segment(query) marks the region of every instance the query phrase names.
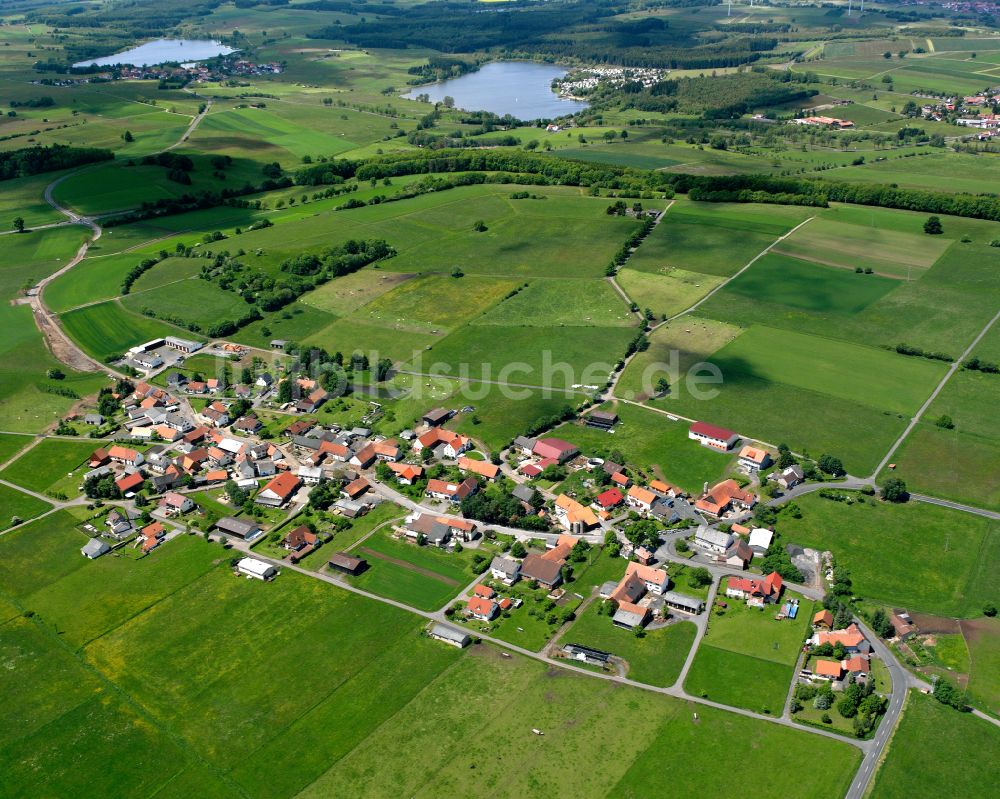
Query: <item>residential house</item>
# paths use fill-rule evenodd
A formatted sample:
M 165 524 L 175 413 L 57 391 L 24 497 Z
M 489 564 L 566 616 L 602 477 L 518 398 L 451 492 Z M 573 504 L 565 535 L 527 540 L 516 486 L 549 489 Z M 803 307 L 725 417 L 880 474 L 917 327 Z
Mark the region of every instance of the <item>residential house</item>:
M 216 427 L 224 427 L 230 423 L 230 419 L 227 407 L 220 401 L 215 401 L 202 410 L 200 414 L 201 419 L 207 423 Z
M 439 500 L 446 500 L 452 503 L 457 504 L 467 497 L 475 493 L 478 489 L 478 483 L 475 479 L 470 477 L 459 483 L 453 483 L 436 479 L 429 479 L 425 491 L 426 496 Z
M 260 430 L 263 426 L 259 419 L 254 415 L 250 414 L 239 419 L 233 424 L 232 429 L 237 432 L 248 434 L 253 434 Z
M 105 419 L 100 413 L 89 413 L 84 416 L 84 423 L 91 426 L 100 426 L 104 424 Z
M 661 595 L 665 605 L 671 609 L 694 615 L 701 613 L 705 607 L 705 601 L 672 591 L 666 591 Z
M 440 427 L 434 427 L 417 438 L 413 443 L 413 451 L 418 453 L 427 448 L 434 450 L 440 449 L 440 453 L 443 457 L 453 459 L 472 448 L 472 442 L 470 438 Z
M 804 473 L 802 469 L 798 464 L 794 464 L 781 472 L 775 480 L 785 490 L 795 487 L 804 481 Z
M 728 567 L 745 570 L 753 558 L 753 552 L 746 542 L 741 539 L 736 539 L 718 559 L 722 561 Z
M 393 463 L 399 461 L 402 457 L 402 451 L 396 439 L 387 439 L 373 444 L 375 455 L 377 460 Z
M 495 556 L 491 562 L 490 567 L 491 574 L 493 578 L 501 581 L 508 586 L 513 584 L 519 579 L 521 566 L 519 562 L 511 558 L 503 556 Z
M 631 481 L 629 477 L 622 472 L 616 472 L 611 475 L 611 482 L 617 487 L 623 490 L 628 489 L 631 485 Z
M 552 589 L 558 586 L 562 581 L 561 569 L 562 563 L 554 560 L 546 559 L 544 554 L 529 553 L 523 560 L 521 564 L 521 575 L 525 580 L 534 581 L 547 588 Z
M 626 497 L 626 501 L 629 506 L 643 512 L 648 512 L 652 507 L 653 503 L 657 501 L 657 497 L 655 493 L 643 487 L 633 485 L 628 491 Z
M 274 377 L 269 373 L 265 372 L 258 375 L 254 383 L 255 387 L 267 390 L 271 388 L 274 384 Z
M 747 600 L 748 604 L 759 606 L 776 603 L 780 598 L 783 588 L 783 582 L 781 576 L 775 572 L 771 572 L 762 579 L 732 576 L 727 578 L 726 589 L 726 596 L 731 598 Z
M 271 507 L 280 507 L 286 504 L 301 484 L 300 478 L 290 472 L 283 472 L 270 480 L 254 499 L 256 503 Z
M 305 525 L 299 525 L 287 533 L 280 543 L 281 547 L 291 552 L 301 552 L 308 547 L 310 552 L 319 544 L 319 537 L 314 533 Z
M 136 541 L 136 545 L 141 546 L 141 550 L 145 554 L 156 548 L 163 540 L 167 532 L 160 521 L 155 521 L 140 530 L 140 536 Z
M 187 496 L 174 492 L 169 492 L 164 495 L 160 501 L 159 506 L 168 516 L 174 516 L 182 514 L 192 510 L 195 506 L 194 502 Z
M 407 537 L 415 540 L 422 534 L 429 543 L 442 546 L 454 537 L 466 542 L 471 541 L 478 537 L 479 533 L 474 522 L 468 520 L 418 513 L 407 517 L 403 531 Z
M 398 483 L 405 485 L 413 485 L 415 481 L 421 479 L 425 471 L 422 466 L 405 463 L 389 463 L 389 467 L 396 476 Z
M 189 395 L 202 395 L 208 393 L 207 383 L 203 381 L 188 381 L 184 387 L 185 393 Z
M 488 480 L 495 480 L 500 473 L 500 467 L 486 461 L 477 460 L 465 457 L 459 457 L 457 464 L 459 469 L 463 471 L 470 472 Z
M 704 446 L 724 452 L 730 451 L 739 439 L 738 434 L 732 430 L 702 422 L 694 422 L 689 429 L 689 439 L 696 440 Z
M 918 629 L 908 612 L 904 610 L 894 609 L 890 616 L 890 620 L 896 637 L 904 641 L 918 632 Z
M 763 469 L 768 467 L 772 462 L 770 454 L 764 449 L 747 445 L 742 448 L 738 456 L 738 465 L 749 473 L 758 473 Z
M 815 630 L 824 630 L 828 631 L 832 629 L 834 622 L 834 617 L 832 612 L 827 609 L 823 609 L 815 614 L 812 620 L 812 625 Z
M 480 596 L 473 596 L 468 600 L 465 613 L 475 619 L 483 621 L 490 621 L 498 612 L 498 608 L 497 603 L 493 601 Z
M 297 401 L 294 408 L 301 413 L 312 413 L 318 409 L 326 400 L 328 396 L 327 392 L 321 388 L 317 388 L 305 397 Z
M 511 450 L 519 450 L 523 455 L 528 456 L 532 454 L 538 439 L 524 436 L 517 436 L 514 440 L 511 446 Z
M 304 435 L 315 427 L 315 423 L 309 420 L 296 420 L 284 430 L 284 435 L 292 438 Z
M 110 458 L 109 453 L 104 448 L 97 448 L 90 456 L 88 463 L 88 468 L 95 469 L 109 462 Z
M 108 451 L 108 456 L 113 462 L 125 465 L 127 467 L 137 467 L 143 464 L 144 457 L 142 453 L 136 450 L 117 445 L 113 445 Z
M 733 536 L 728 533 L 703 525 L 697 529 L 695 536 L 695 544 L 700 547 L 709 551 L 721 554 L 726 553 L 733 543 Z
M 607 511 L 620 505 L 624 500 L 624 495 L 616 488 L 610 488 L 598 495 L 595 500 L 598 506 L 603 510 Z
M 298 468 L 297 473 L 298 477 L 307 485 L 316 485 L 321 482 L 323 475 L 322 468 L 318 466 L 309 466 L 303 465 Z
M 557 438 L 549 437 L 538 439 L 535 443 L 532 454 L 542 459 L 550 459 L 559 463 L 564 463 L 579 454 L 579 450 L 575 445 Z
M 348 462 L 361 468 L 368 468 L 376 461 L 377 457 L 374 445 L 370 444 L 355 452 Z
M 842 678 L 843 674 L 843 668 L 841 662 L 827 659 L 816 658 L 811 665 L 811 670 L 814 677 L 822 680 L 839 682 Z
M 695 503 L 696 509 L 705 514 L 716 517 L 721 517 L 729 511 L 742 511 L 751 510 L 757 502 L 757 497 L 750 492 L 743 490 L 735 480 L 727 479 L 715 485 L 701 496 Z
M 133 521 L 140 515 L 132 510 L 115 508 L 108 515 L 105 520 L 105 524 L 110 529 L 108 535 L 118 540 L 123 540 L 131 535 L 134 531 Z
M 264 459 L 255 461 L 254 466 L 257 476 L 262 477 L 270 477 L 276 474 L 277 470 L 275 463 L 270 459 Z
M 851 654 L 868 651 L 867 642 L 857 623 L 853 623 L 843 630 L 823 631 L 816 631 L 809 641 L 818 647 L 827 644 L 835 647 L 839 644 L 844 647 L 845 651 Z

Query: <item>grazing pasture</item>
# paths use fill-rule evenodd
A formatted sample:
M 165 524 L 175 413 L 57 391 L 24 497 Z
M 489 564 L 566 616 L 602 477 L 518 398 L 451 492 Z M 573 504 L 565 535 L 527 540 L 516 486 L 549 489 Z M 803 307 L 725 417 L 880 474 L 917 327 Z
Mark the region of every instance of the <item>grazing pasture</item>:
M 5 485 L 0 484 L 0 530 L 5 529 L 13 524 L 17 520 L 28 520 L 50 509 L 51 505 L 37 498 Z
M 491 384 L 475 383 L 462 383 L 454 397 L 454 403 L 469 403 L 475 410 L 469 413 L 460 413 L 448 422 L 446 426 L 471 437 L 491 450 L 497 451 L 505 446 L 515 437 L 538 423 L 562 412 L 567 405 L 573 408 L 583 395 L 576 393 L 551 392 L 551 396 L 546 397 L 543 391 L 535 389 L 505 389 Z
M 225 291 L 213 283 L 196 278 L 131 292 L 120 300 L 122 306 L 133 313 L 140 314 L 148 310 L 161 317 L 181 321 L 187 324 L 194 323 L 205 329 L 222 320 L 237 318 L 247 311 L 247 303 L 235 292 Z
M 338 316 L 344 316 L 377 299 L 413 277 L 412 275 L 385 272 L 368 267 L 357 272 L 331 280 L 314 290 L 302 296 L 300 301 L 316 308 Z
M 642 271 L 629 267 L 621 270 L 617 276 L 618 283 L 635 303 L 644 311 L 649 308 L 656 317 L 674 315 L 688 308 L 721 283 L 722 278 L 678 268 L 666 268 L 655 273 Z
M 690 694 L 737 707 L 777 716 L 781 714 L 793 675 L 793 668 L 788 665 L 718 647 L 703 641 L 699 647 L 684 685 L 685 690 Z

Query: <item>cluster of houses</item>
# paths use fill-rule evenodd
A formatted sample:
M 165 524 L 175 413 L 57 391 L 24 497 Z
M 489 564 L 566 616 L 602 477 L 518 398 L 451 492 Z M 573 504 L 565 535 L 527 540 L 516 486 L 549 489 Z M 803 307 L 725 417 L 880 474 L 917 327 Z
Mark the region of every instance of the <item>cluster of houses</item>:
M 857 624 L 853 623 L 843 629 L 834 629 L 834 616 L 830 610 L 821 610 L 815 614 L 812 620 L 813 635 L 806 642 L 806 650 L 812 652 L 821 647 L 826 651 L 831 651 L 842 656 L 811 655 L 800 676 L 804 679 L 830 682 L 834 690 L 841 690 L 852 676 L 856 681 L 866 681 L 870 673 L 871 644 L 867 641 Z
M 173 66 L 164 65 L 136 66 L 124 64 L 115 66 L 96 75 L 108 80 L 176 80 L 204 82 L 224 81 L 234 77 L 246 77 L 279 74 L 283 71 L 283 65 L 278 62 L 257 63 L 244 59 L 224 59 L 211 65 L 196 63 Z M 79 66 L 86 66 L 86 62 L 82 62 Z
M 572 71 L 567 77 L 554 80 L 553 86 L 561 97 L 572 98 L 587 94 L 601 84 L 612 86 L 636 83 L 648 88 L 663 80 L 670 70 L 656 68 L 638 67 L 595 66 Z
M 790 120 L 792 124 L 830 128 L 837 130 L 853 129 L 855 125 L 854 121 L 825 116 L 809 116 Z
M 748 567 L 754 556 L 763 556 L 768 552 L 775 534 L 767 528 L 749 528 L 740 524 L 734 524 L 728 532 L 703 525 L 699 526 L 694 537 L 694 543 L 719 565 L 744 570 Z
M 622 578 L 618 583 L 607 583 L 600 588 L 600 597 L 615 603 L 615 611 L 612 617 L 613 624 L 624 629 L 643 627 L 653 618 L 663 618 L 671 610 L 695 616 L 704 610 L 704 601 L 670 590 L 670 579 L 666 571 L 637 561 L 630 561 Z

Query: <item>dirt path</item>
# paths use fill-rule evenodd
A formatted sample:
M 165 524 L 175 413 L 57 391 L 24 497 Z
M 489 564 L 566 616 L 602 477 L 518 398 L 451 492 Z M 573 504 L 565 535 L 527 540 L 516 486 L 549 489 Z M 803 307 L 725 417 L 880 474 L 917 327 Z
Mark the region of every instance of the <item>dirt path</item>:
M 450 586 L 460 586 L 459 582 L 451 578 L 446 577 L 432 571 L 415 565 L 406 561 L 389 556 L 366 547 L 361 547 L 359 551 L 371 557 L 388 562 L 408 570 L 436 580 Z

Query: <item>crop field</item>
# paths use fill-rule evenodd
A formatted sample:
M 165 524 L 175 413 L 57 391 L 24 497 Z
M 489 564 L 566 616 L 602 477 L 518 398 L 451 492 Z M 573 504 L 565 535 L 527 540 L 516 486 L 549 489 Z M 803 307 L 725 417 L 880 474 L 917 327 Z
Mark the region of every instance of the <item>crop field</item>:
M 919 277 L 923 270 L 930 268 L 952 242 L 937 236 L 905 232 L 878 227 L 869 227 L 859 230 L 858 226 L 823 218 L 812 221 L 781 242 L 775 249 L 784 254 L 850 269 L 871 267 L 877 274 L 900 278 Z
M 902 342 L 928 350 L 957 356 L 973 339 L 994 314 L 1000 298 L 1000 287 L 994 277 L 1000 265 L 1000 251 L 988 245 L 988 230 L 979 225 L 955 225 L 955 231 L 974 237 L 971 242 L 956 242 L 919 279 L 897 282 L 897 286 L 856 314 L 848 315 L 821 309 L 808 311 L 735 292 L 728 285 L 698 308 L 701 314 L 743 325 L 758 324 L 878 346 L 892 347 Z M 878 276 L 849 273 L 846 277 L 873 278 Z M 753 277 L 753 266 L 745 275 Z
M 793 668 L 798 656 L 812 616 L 812 603 L 802 599 L 796 620 L 775 621 L 773 608 L 754 609 L 737 600 L 728 600 L 729 607 L 720 615 L 714 613 L 710 618 L 708 630 L 698 650 L 685 686 L 688 692 L 754 710 L 780 715 L 793 675 Z M 787 591 L 783 599 L 791 598 Z
M 88 457 L 99 444 L 90 440 L 77 441 L 60 439 L 45 439 L 29 450 L 0 473 L 0 477 L 37 493 L 56 491 L 75 496 L 77 484 L 81 481 Z M 77 473 L 72 478 L 68 473 Z
M 777 306 L 785 306 L 808 312 L 823 312 L 832 315 L 850 315 L 860 312 L 899 285 L 899 281 L 877 275 L 859 274 L 844 268 L 812 262 L 772 251 L 759 260 L 747 271 L 727 285 L 725 291 Z
M 689 492 L 698 492 L 705 482 L 715 482 L 728 468 L 731 458 L 701 446 L 688 438 L 688 423 L 682 421 L 670 421 L 666 415 L 632 405 L 620 403 L 614 409 L 621 421 L 613 429 L 612 433 L 574 423 L 564 425 L 556 429 L 552 434 L 575 444 L 587 455 L 607 455 L 612 451 L 619 451 L 629 464 L 645 471 L 660 475 L 667 481 L 678 485 Z
M 637 319 L 623 299 L 605 279 L 533 279 L 526 282 L 527 286 L 512 297 L 507 298 L 475 320 L 474 324 L 481 325 L 550 327 L 555 326 L 599 326 L 624 327 L 637 326 Z
M 181 335 L 197 339 L 196 335 L 160 321 L 129 312 L 117 301 L 110 301 L 70 311 L 61 316 L 61 320 L 70 336 L 89 354 L 96 359 L 103 360 L 114 354 L 121 354 L 129 348 L 154 338 L 172 335 Z
M 411 333 L 438 335 L 449 332 L 493 306 L 518 285 L 514 281 L 472 275 L 461 278 L 438 275 L 425 275 L 405 282 L 377 298 L 349 316 L 344 320 L 377 327 L 401 337 Z
M 993 782 L 986 771 L 969 767 L 973 763 L 994 763 L 1000 755 L 1000 732 L 993 724 L 966 713 L 960 713 L 936 701 L 933 697 L 911 690 L 899 725 L 890 743 L 883 763 L 875 777 L 871 795 L 877 799 L 902 799 L 927 792 L 948 792 L 963 796 L 990 796 Z
M 657 686 L 669 686 L 676 682 L 697 633 L 696 625 L 687 621 L 682 621 L 657 630 L 647 631 L 643 638 L 637 638 L 630 632 L 614 626 L 609 616 L 598 614 L 599 601 L 595 601 L 578 618 L 560 640 L 560 644 L 577 643 L 612 653 L 628 662 L 627 676 L 631 679 Z
M 946 508 L 911 501 L 902 505 L 885 504 L 871 499 L 851 504 L 824 499 L 814 494 L 795 500 L 802 512 L 802 519 L 780 516 L 780 530 L 788 540 L 803 546 L 831 550 L 838 561 L 850 571 L 855 593 L 886 604 L 934 614 L 963 617 L 978 616 L 985 602 L 996 596 L 998 559 L 996 553 L 1000 526 L 997 522 Z
M 644 311 L 648 308 L 656 316 L 670 316 L 685 310 L 722 282 L 722 278 L 712 276 L 679 268 L 667 268 L 656 273 L 642 271 L 631 268 L 624 268 L 617 274 L 617 281 L 624 290 Z

